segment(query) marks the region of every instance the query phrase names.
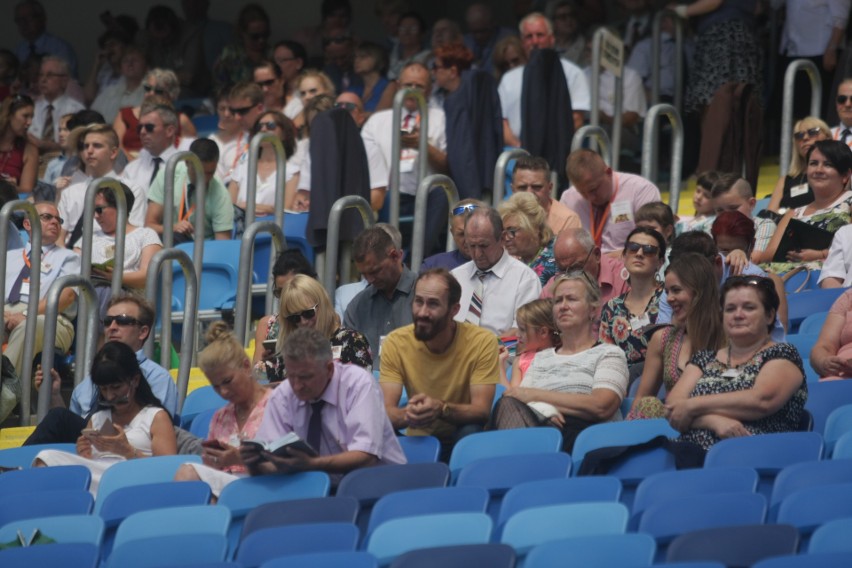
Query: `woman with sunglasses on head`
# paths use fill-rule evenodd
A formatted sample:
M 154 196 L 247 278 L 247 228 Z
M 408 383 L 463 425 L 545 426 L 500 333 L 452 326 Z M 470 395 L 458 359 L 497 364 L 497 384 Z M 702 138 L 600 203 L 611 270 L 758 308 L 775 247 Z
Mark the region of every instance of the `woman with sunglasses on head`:
M 313 327 L 328 337 L 332 347 L 333 358 L 343 363 L 351 363 L 371 370 L 373 362 L 370 346 L 365 336 L 358 331 L 342 327 L 328 295 L 322 285 L 316 279 L 303 275 L 296 275 L 282 291 L 279 306 L 279 334 L 277 340 L 276 353 L 280 353 L 285 338 L 296 329 L 303 327 Z M 267 372 L 271 382 L 278 382 L 287 378 L 282 357 L 276 355 L 272 368 Z
M 199 353 L 198 364 L 217 394 L 229 402 L 216 411 L 211 420 L 206 440 L 202 444 L 202 464 L 192 463 L 182 464 L 174 478 L 179 481 L 201 480 L 209 484 L 213 494 L 217 497 L 228 483 L 247 473 L 240 456 L 239 446 L 242 440 L 254 438 L 261 424 L 268 399 L 273 391 L 254 381 L 251 364 L 242 346 L 236 339 L 225 322 L 220 321 L 211 323 L 206 335 L 207 346 Z
M 559 347 L 546 349 L 538 352 L 527 369 L 520 386 L 508 387 L 492 413 L 493 424 L 498 429 L 543 426 L 554 426 L 562 430 L 564 451 L 571 452 L 578 432 L 593 424 L 621 420 L 620 404 L 626 394 L 628 383 L 628 371 L 624 353 L 615 346 L 600 342 L 592 324 L 596 320 L 600 299 L 600 288 L 582 269 L 558 277 L 555 281 L 553 303 L 553 315 L 561 342 Z
M 726 438 L 797 430 L 807 397 L 807 390 L 801 358 L 794 346 L 786 343 L 775 343 L 771 338 L 779 302 L 774 284 L 768 279 L 755 276 L 730 277 L 722 287 L 721 300 L 723 324 L 728 343 L 720 348 L 697 351 L 691 358 L 679 381 L 670 392 L 665 403 L 666 416 L 673 427 L 682 433 L 681 440 L 698 444 L 706 450 L 719 441 Z
M 786 262 L 773 262 L 777 250 L 792 218 L 833 234 L 852 220 L 852 191 L 849 191 L 849 182 L 852 175 L 852 150 L 843 142 L 832 140 L 822 140 L 815 143 L 807 153 L 807 181 L 814 195 L 814 200 L 807 205 L 788 210 L 779 222 L 775 233 L 764 251 L 758 251 L 753 255 L 758 263 L 772 263 L 770 267 L 774 273 L 782 273 L 802 264 L 819 269 L 828 254 L 828 248 L 791 250 L 786 254 Z
M 828 125 L 819 117 L 807 116 L 795 123 L 793 130 L 791 159 L 787 173 L 784 177 L 779 178 L 772 193 L 767 210 L 782 213 L 791 208 L 805 206 L 814 200 L 814 194 L 808 184 L 807 175 L 807 161 L 806 157 L 809 151 L 817 141 L 831 139 L 831 131 Z
M 509 254 L 527 264 L 537 275 L 543 287 L 558 271 L 553 251 L 554 235 L 547 222 L 547 214 L 532 193 L 520 192 L 514 194 L 506 201 L 499 205 L 498 209 L 504 226 L 503 245 Z
M 83 465 L 93 473 L 89 490 L 96 496 L 100 477 L 109 467 L 121 461 L 153 456 L 172 455 L 177 453 L 176 437 L 171 417 L 154 394 L 142 373 L 136 355 L 130 346 L 118 341 L 110 341 L 105 344 L 95 356 L 92 364 L 91 378 L 98 391 L 97 406 L 102 409 L 94 413 L 76 443 L 77 455 L 57 450 L 43 450 L 35 457 L 34 466 Z
M 279 334 L 278 307 L 282 291 L 296 275 L 301 274 L 316 279 L 317 275 L 310 263 L 300 250 L 293 248 L 282 251 L 278 256 L 272 268 L 273 286 L 273 295 L 276 299 L 275 311 L 271 314 L 260 318 L 256 327 L 255 338 L 255 349 L 252 361 L 256 372 L 262 377 L 267 371 L 267 367 L 275 352 L 275 346 L 268 346 L 267 341 L 276 340 Z
M 156 101 L 167 106 L 173 106 L 180 94 L 180 84 L 174 72 L 168 69 L 155 68 L 148 71 L 143 81 L 144 96 L 143 101 Z M 121 108 L 112 125 L 119 137 L 121 149 L 127 154 L 129 159 L 134 159 L 142 148 L 139 129 L 141 110 L 141 106 Z M 178 112 L 179 121 L 175 144 L 176 147 L 181 136 L 190 137 L 195 137 L 197 132 L 190 118 L 182 112 Z
M 673 260 L 666 271 L 665 288 L 667 299 L 672 311 L 671 324 L 655 331 L 648 342 L 643 370 L 628 419 L 657 418 L 665 417 L 665 409 L 657 395 L 662 384 L 669 393 L 680 378 L 693 353 L 703 349 L 718 349 L 723 344 L 724 336 L 718 304 L 718 278 L 709 259 L 699 253 L 685 253 Z
M 115 253 L 118 218 L 115 194 L 111 188 L 101 187 L 96 194 L 94 205 L 96 226 L 92 244 L 92 275 L 96 278 L 94 283 L 99 300 L 101 319 L 105 316 L 108 302 L 112 296 L 110 288 L 114 266 Z M 163 248 L 160 238 L 154 230 L 147 227 L 136 227 L 127 220 L 122 273 L 122 286 L 126 289 L 141 289 L 145 288 L 148 267 L 153 256 Z M 128 212 L 132 210 L 135 199 L 132 191 L 123 183 L 121 184 L 127 205 Z M 75 247 L 75 252 L 81 254 L 81 248 Z
M 300 168 L 296 167 L 297 160 L 294 156 L 295 146 L 295 128 L 292 121 L 278 111 L 265 111 L 256 121 L 251 131 L 249 139 L 261 132 L 273 134 L 281 140 L 287 158 L 285 180 L 284 209 L 293 209 Z M 279 187 L 276 155 L 271 143 L 265 142 L 261 144 L 257 167 L 257 180 L 255 200 L 255 210 L 257 216 L 273 215 L 277 188 Z M 228 187 L 234 204 L 242 210 L 246 209 L 248 181 L 248 154 L 246 153 L 234 171 Z
M 629 275 L 628 280 L 631 290 L 606 302 L 601 312 L 601 323 L 599 331 L 600 341 L 618 346 L 626 355 L 632 378 L 638 376 L 644 363 L 648 342 L 647 328 L 656 323 L 660 297 L 663 291 L 663 284 L 658 278 L 658 273 L 665 260 L 665 241 L 662 235 L 655 230 L 644 227 L 636 227 L 628 236 L 622 253 L 625 269 Z
M 38 168 L 39 153 L 36 145 L 29 141 L 27 133 L 32 122 L 34 113 L 34 101 L 26 95 L 15 95 L 7 98 L 0 106 L 0 179 L 14 185 L 19 193 L 30 193 L 35 185 Z

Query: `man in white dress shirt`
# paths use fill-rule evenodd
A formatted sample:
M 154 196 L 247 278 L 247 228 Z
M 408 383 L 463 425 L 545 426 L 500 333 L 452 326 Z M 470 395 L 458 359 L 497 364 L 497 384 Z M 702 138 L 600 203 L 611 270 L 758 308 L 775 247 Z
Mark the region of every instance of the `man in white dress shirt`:
M 520 146 L 520 137 L 522 130 L 521 105 L 524 69 L 524 65 L 506 72 L 501 80 L 498 90 L 502 107 L 504 123 L 504 138 L 507 145 Z M 551 21 L 541 13 L 535 12 L 523 18 L 520 24 L 521 41 L 528 58 L 534 49 L 552 49 L 556 43 Z M 575 129 L 581 128 L 584 120 L 584 113 L 590 110 L 590 95 L 589 86 L 583 71 L 568 60 L 562 58 L 561 61 L 571 99 Z
M 38 147 L 41 154 L 61 151 L 59 140 L 60 119 L 67 114 L 72 114 L 85 108 L 83 104 L 67 95 L 66 91 L 69 81 L 69 71 L 67 62 L 60 58 L 49 55 L 42 60 L 39 76 L 39 82 L 40 96 L 36 99 L 33 120 L 29 130 L 30 138 Z
M 839 140 L 852 147 L 852 78 L 847 78 L 842 81 L 838 87 L 836 102 L 836 108 L 838 116 L 840 120 L 840 124 L 832 128 L 831 132 L 834 140 Z
M 458 321 L 466 321 L 490 330 L 499 335 L 517 327 L 515 315 L 519 307 L 539 297 L 541 290 L 541 285 L 536 273 L 522 262 L 509 255 L 502 247 L 503 225 L 499 213 L 491 207 L 475 209 L 465 224 L 465 242 L 472 260 L 450 271 L 462 287 L 460 308 L 454 319 Z

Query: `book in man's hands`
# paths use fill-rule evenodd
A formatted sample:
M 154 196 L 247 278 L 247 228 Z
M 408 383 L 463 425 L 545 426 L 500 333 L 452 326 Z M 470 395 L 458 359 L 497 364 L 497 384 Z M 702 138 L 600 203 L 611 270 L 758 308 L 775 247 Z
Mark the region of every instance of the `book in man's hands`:
M 318 452 L 305 441 L 300 438 L 297 434 L 291 432 L 277 440 L 269 442 L 254 439 L 246 440 L 242 440 L 241 445 L 248 446 L 253 446 L 260 450 L 265 450 L 279 457 L 290 457 L 290 448 L 307 454 L 312 457 L 318 456 Z

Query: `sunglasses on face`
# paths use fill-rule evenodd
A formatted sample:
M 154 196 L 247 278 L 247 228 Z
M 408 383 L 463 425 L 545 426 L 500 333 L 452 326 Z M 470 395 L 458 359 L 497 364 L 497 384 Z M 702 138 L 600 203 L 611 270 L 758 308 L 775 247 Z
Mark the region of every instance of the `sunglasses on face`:
M 47 213 L 42 213 L 38 215 L 42 221 L 46 222 L 50 222 L 55 220 L 61 225 L 65 222 L 61 217 L 57 216 Z
M 634 242 L 628 242 L 625 246 L 625 250 L 630 253 L 636 253 L 641 250 L 644 255 L 648 256 L 657 255 L 660 250 L 658 246 L 654 245 L 646 244 L 642 244 Z
M 143 130 L 148 133 L 152 133 L 155 129 L 157 125 L 150 123 L 141 123 L 137 125 L 137 134 L 141 134 Z
M 836 99 L 837 104 L 839 105 L 843 105 L 847 103 L 847 101 L 852 101 L 852 96 L 842 95 L 838 95 Z
M 335 103 L 335 108 L 342 108 L 350 112 L 354 111 L 357 107 L 358 106 L 354 103 L 350 102 L 339 102 Z
M 799 141 L 803 140 L 806 136 L 810 138 L 814 138 L 820 134 L 821 130 L 819 127 L 812 127 L 814 128 L 807 129 L 803 131 L 794 132 L 793 137 Z
M 256 84 L 262 88 L 267 88 L 271 86 L 275 83 L 276 79 L 269 79 L 267 80 L 261 81 L 257 81 Z
M 104 327 L 108 327 L 114 322 L 120 326 L 141 325 L 143 324 L 137 318 L 123 314 L 122 315 L 112 316 L 108 315 L 104 317 L 103 322 Z
M 165 96 L 166 94 L 166 90 L 162 88 L 158 87 L 154 87 L 150 85 L 144 85 L 143 88 L 146 93 L 150 93 L 152 92 L 156 94 L 156 95 Z
M 230 113 L 236 116 L 240 116 L 244 115 L 250 111 L 255 107 L 253 106 L 249 106 L 237 108 L 238 107 L 230 107 L 229 105 L 228 109 Z
M 96 215 L 100 215 L 104 213 L 105 210 L 111 208 L 115 208 L 112 206 L 108 205 L 105 205 L 101 206 L 97 206 L 94 208 L 94 212 Z
M 473 204 L 465 204 L 467 205 L 456 206 L 452 211 L 453 216 L 457 216 L 472 212 L 480 206 Z
M 297 325 L 303 320 L 309 321 L 315 317 L 317 312 L 316 309 L 318 304 L 313 307 L 303 311 L 285 316 L 285 318 L 289 323 L 293 325 Z
M 266 130 L 269 131 L 274 131 L 279 125 L 274 121 L 264 121 L 258 123 L 259 130 L 262 131 Z

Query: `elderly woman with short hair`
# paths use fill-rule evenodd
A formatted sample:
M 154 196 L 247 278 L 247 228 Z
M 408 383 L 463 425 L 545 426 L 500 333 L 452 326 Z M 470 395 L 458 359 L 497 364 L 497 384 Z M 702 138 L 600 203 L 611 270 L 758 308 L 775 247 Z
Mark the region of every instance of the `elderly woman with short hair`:
M 547 222 L 547 214 L 533 194 L 524 192 L 512 195 L 510 199 L 501 204 L 498 208 L 504 227 L 503 246 L 509 254 L 527 264 L 538 276 L 543 287 L 558 271 L 553 252 L 554 236 Z

